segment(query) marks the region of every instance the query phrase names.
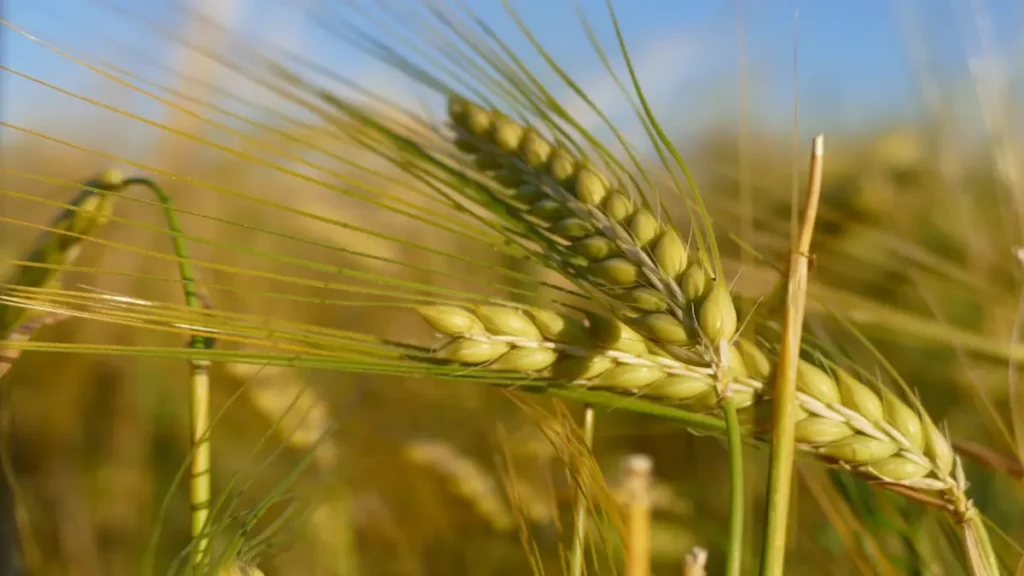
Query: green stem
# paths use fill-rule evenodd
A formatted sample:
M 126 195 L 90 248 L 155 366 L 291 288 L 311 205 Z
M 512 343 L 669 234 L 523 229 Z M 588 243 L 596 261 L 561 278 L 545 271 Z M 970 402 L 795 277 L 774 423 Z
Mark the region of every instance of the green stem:
M 192 359 L 191 363 L 190 388 L 190 428 L 193 453 L 190 478 L 191 533 L 194 543 L 192 550 L 192 567 L 200 571 L 206 560 L 209 541 L 207 530 L 211 498 L 211 469 L 212 459 L 209 433 L 210 423 L 210 385 L 208 360 Z M 172 234 L 173 249 L 178 259 L 178 268 L 187 307 L 195 309 L 206 308 L 196 285 L 195 276 L 189 263 L 189 257 L 181 238 L 182 230 L 170 196 L 154 181 L 141 176 L 125 179 L 125 186 L 136 184 L 150 189 L 162 204 L 168 227 Z M 196 350 L 205 350 L 212 347 L 212 339 L 196 335 L 190 339 L 189 348 Z
M 739 576 L 741 570 L 743 549 L 744 507 L 744 481 L 741 431 L 737 411 L 733 402 L 730 398 L 726 398 L 720 405 L 725 417 L 729 457 L 730 490 L 728 532 L 728 541 L 726 559 L 726 576 Z
M 582 483 L 578 490 L 574 510 L 574 529 L 571 552 L 569 576 L 582 576 L 584 563 L 584 551 L 587 527 L 587 511 L 588 505 L 584 488 Z M 583 431 L 585 443 L 588 449 L 592 449 L 595 423 L 595 410 L 589 405 L 584 406 L 584 422 Z

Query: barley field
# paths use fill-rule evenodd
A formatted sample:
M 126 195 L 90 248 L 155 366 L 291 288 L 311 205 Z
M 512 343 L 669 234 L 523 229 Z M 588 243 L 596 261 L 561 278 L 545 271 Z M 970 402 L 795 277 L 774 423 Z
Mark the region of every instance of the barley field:
M 0 464 L 0 573 L 16 575 L 413 576 L 457 575 L 1024 574 L 1024 346 L 1020 330 L 1024 298 L 1024 8 L 1007 0 L 872 0 L 861 3 L 464 0 L 153 0 L 0 0 Z

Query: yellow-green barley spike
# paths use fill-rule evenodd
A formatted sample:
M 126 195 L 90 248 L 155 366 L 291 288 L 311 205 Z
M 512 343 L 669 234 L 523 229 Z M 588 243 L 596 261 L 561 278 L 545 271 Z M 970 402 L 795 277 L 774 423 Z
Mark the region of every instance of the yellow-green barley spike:
M 125 175 L 118 169 L 108 169 L 85 183 L 84 187 L 70 203 L 71 207 L 63 211 L 50 225 L 50 229 L 41 234 L 35 247 L 25 260 L 30 264 L 21 265 L 6 282 L 10 285 L 37 288 L 54 287 L 58 284 L 62 266 L 72 263 L 76 257 L 83 238 L 95 234 L 98 229 L 108 222 L 112 213 L 116 198 L 112 193 L 120 192 L 125 184 Z M 0 304 L 0 340 L 5 339 L 20 326 L 43 312 L 37 312 L 18 306 L 8 306 Z M 35 266 L 31 263 L 44 264 L 48 266 Z

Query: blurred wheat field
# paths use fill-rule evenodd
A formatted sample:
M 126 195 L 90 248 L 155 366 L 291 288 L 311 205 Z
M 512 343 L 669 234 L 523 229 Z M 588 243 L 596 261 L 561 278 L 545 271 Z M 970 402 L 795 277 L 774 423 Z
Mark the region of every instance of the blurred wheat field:
M 451 379 L 385 359 L 407 344 L 431 349 L 438 338 L 408 307 L 443 299 L 497 299 L 529 305 L 587 301 L 572 285 L 449 195 L 447 187 L 477 185 L 408 151 L 443 151 L 444 95 L 431 85 L 427 70 L 471 93 L 491 94 L 526 109 L 538 101 L 594 116 L 535 52 L 501 2 L 281 2 L 236 0 L 210 3 L 15 2 L 5 8 L 0 86 L 0 252 L 6 279 L 85 181 L 112 165 L 159 182 L 174 200 L 199 285 L 214 311 L 208 317 L 178 309 L 163 321 L 145 311 L 184 306 L 177 265 L 159 204 L 134 187 L 120 194 L 112 218 L 60 273 L 75 316 L 38 330 L 0 382 L 13 510 L 0 521 L 16 533 L 27 575 L 187 573 L 182 557 L 191 540 L 187 482 L 190 365 L 182 351 L 197 325 L 217 338 L 212 372 L 212 493 L 226 503 L 212 537 L 217 551 L 241 534 L 243 558 L 269 575 L 565 574 L 577 488 L 585 486 L 590 506 L 587 574 L 621 574 L 629 495 L 624 459 L 642 453 L 653 461 L 650 552 L 653 574 L 679 574 L 691 548 L 708 549 L 708 573 L 720 574 L 728 514 L 728 455 L 723 439 L 623 408 L 599 409 L 592 453 L 584 447 L 581 404 L 455 372 Z M 792 5 L 741 3 L 735 13 L 711 8 L 715 33 L 700 35 L 700 51 L 722 50 L 719 72 L 656 92 L 659 116 L 694 172 L 718 235 L 726 275 L 744 310 L 768 314 L 789 253 L 794 185 L 806 181 L 806 131 L 826 132 L 828 145 L 805 332 L 817 342 L 880 374 L 886 371 L 869 342 L 949 433 L 964 460 L 970 496 L 988 521 L 1005 573 L 1020 573 L 1024 524 L 1019 326 L 1024 218 L 1019 7 L 997 2 L 951 2 L 950 21 L 939 21 L 922 2 L 871 3 L 853 22 L 901 30 L 910 50 L 885 57 L 910 61 L 921 93 L 910 109 L 878 112 L 846 104 L 841 113 L 875 115 L 863 122 L 830 116 L 827 102 L 799 100 L 810 118 L 791 134 L 787 66 L 768 82 L 756 68 L 778 54 L 733 53 L 739 18 L 780 54 L 792 49 Z M 940 511 L 802 457 L 797 464 L 786 573 L 968 574 L 951 521 Z M 686 205 L 630 115 L 633 100 L 615 98 L 608 104 L 633 142 L 666 211 L 686 221 Z M 744 449 L 747 573 L 756 565 L 769 454 L 753 445 Z M 642 42 L 654 8 L 614 3 L 654 82 L 682 41 Z M 946 47 L 914 44 L 922 30 L 928 38 L 955 36 L 967 45 L 956 75 L 921 64 Z M 591 51 L 569 2 L 549 18 L 569 18 L 556 60 Z M 545 43 L 559 40 L 561 29 L 531 2 L 508 2 Z M 802 51 L 815 50 L 826 8 L 801 6 Z M 579 4 L 610 54 L 616 54 L 603 3 Z M 588 79 L 602 64 L 578 58 L 568 74 Z M 812 67 L 799 79 L 802 86 L 835 78 Z M 508 87 L 531 73 L 537 81 L 518 95 Z M 105 295 L 149 303 L 122 309 Z M 673 105 L 680 92 L 706 112 Z M 863 67 L 881 66 L 874 52 L 864 52 Z M 75 25 L 99 23 L 84 36 L 74 35 Z M 616 146 L 603 127 L 593 132 Z

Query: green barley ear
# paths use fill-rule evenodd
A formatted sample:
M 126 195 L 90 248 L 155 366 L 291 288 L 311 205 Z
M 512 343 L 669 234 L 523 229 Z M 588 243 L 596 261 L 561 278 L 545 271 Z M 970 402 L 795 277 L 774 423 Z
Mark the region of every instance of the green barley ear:
M 118 196 L 114 195 L 125 187 L 126 178 L 120 170 L 112 167 L 84 183 L 83 188 L 70 203 L 69 207 L 60 213 L 49 225 L 49 229 L 40 234 L 34 247 L 25 259 L 25 263 L 18 266 L 6 283 L 17 287 L 53 289 L 59 286 L 62 267 L 72 264 L 77 257 L 83 239 L 93 235 L 110 220 Z M 0 340 L 4 340 L 18 329 L 20 325 L 37 317 L 41 313 L 24 307 L 0 304 Z
M 626 396 L 639 396 L 657 403 L 699 413 L 710 413 L 717 410 L 716 376 L 714 366 L 665 353 L 660 344 L 612 317 L 590 312 L 582 319 L 549 310 L 533 309 L 527 313 L 501 306 L 469 307 L 445 305 L 421 307 L 417 311 L 433 326 L 447 332 L 448 344 L 437 355 L 457 363 L 471 365 L 488 372 L 521 373 L 536 384 L 605 391 Z M 931 421 L 886 388 L 874 389 L 849 371 L 827 362 L 805 358 L 798 363 L 796 433 L 799 448 L 827 463 L 845 468 L 881 485 L 927 494 L 936 493 L 954 503 L 964 490 L 952 475 L 955 456 L 947 439 Z M 751 412 L 749 420 L 763 422 L 765 413 L 772 411 L 768 393 L 778 351 L 739 337 L 728 353 L 732 358 L 726 389 L 740 410 Z M 747 429 L 760 441 L 766 441 L 767 428 Z

